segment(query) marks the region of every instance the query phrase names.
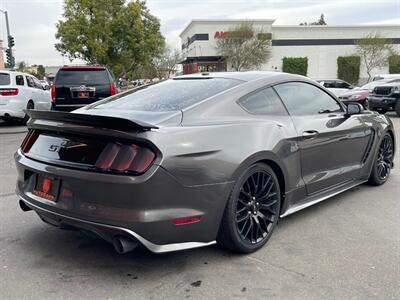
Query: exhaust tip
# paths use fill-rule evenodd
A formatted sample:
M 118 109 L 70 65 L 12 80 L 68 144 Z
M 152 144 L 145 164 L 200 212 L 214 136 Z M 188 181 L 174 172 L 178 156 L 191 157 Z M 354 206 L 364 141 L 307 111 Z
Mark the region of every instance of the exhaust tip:
M 32 209 L 28 206 L 26 205 L 24 201 L 20 200 L 19 203 L 21 210 L 25 212 L 27 211 L 31 211 Z
M 113 239 L 112 243 L 115 250 L 118 254 L 124 254 L 134 250 L 138 245 L 138 243 L 136 240 L 122 236 L 117 236 Z

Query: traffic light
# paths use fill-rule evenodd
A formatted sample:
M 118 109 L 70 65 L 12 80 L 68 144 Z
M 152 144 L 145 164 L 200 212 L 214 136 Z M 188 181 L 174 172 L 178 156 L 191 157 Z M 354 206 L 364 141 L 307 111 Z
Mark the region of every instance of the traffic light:
M 14 37 L 10 35 L 8 35 L 8 47 L 11 48 L 15 45 Z
M 12 50 L 13 49 L 9 48 L 7 49 L 6 50 L 6 55 L 7 63 L 10 68 L 13 68 L 15 65 L 15 60 L 12 54 Z

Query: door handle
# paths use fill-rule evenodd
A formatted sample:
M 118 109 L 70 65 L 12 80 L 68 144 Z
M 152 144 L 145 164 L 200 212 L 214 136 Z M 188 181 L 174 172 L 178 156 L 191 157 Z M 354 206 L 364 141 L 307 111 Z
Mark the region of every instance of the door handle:
M 318 131 L 311 130 L 309 131 L 304 131 L 302 135 L 304 137 L 302 138 L 310 139 L 315 137 L 319 134 Z

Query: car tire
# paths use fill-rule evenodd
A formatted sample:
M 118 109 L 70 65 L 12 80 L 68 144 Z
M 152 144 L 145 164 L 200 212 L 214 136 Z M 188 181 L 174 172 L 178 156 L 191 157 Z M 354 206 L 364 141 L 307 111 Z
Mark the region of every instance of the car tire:
M 29 101 L 26 107 L 27 111 L 28 110 L 34 109 L 34 103 L 31 101 Z M 26 113 L 22 121 L 22 122 L 24 125 L 28 122 L 29 118 L 29 117 Z
M 400 98 L 398 99 L 397 100 L 395 105 L 395 109 L 397 116 L 399 116 L 400 118 Z
M 365 100 L 363 104 L 363 106 L 365 110 L 369 110 L 369 101 L 367 100 Z
M 239 253 L 250 253 L 259 249 L 267 243 L 277 223 L 279 216 L 281 201 L 281 193 L 278 179 L 272 168 L 265 164 L 261 163 L 256 163 L 250 167 L 239 177 L 234 186 L 227 203 L 217 237 L 218 244 L 231 251 Z
M 388 111 L 385 109 L 376 109 L 376 111 L 380 114 L 384 114 Z
M 380 143 L 379 148 L 376 154 L 373 165 L 372 170 L 368 182 L 371 185 L 377 186 L 381 185 L 385 183 L 389 177 L 391 169 L 393 165 L 393 159 L 394 149 L 393 140 L 392 136 L 387 132 L 383 137 Z

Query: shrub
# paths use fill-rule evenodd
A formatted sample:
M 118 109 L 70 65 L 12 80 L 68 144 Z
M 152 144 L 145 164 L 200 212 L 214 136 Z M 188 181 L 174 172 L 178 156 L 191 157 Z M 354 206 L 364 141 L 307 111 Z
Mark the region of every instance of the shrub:
M 390 56 L 388 61 L 389 63 L 389 73 L 392 74 L 400 74 L 400 55 L 396 54 Z
M 348 82 L 355 85 L 358 84 L 360 73 L 360 57 L 358 56 L 339 56 L 337 59 L 337 78 Z
M 306 76 L 307 76 L 308 62 L 308 58 L 306 57 L 284 57 L 283 60 L 282 71 L 284 72 Z

